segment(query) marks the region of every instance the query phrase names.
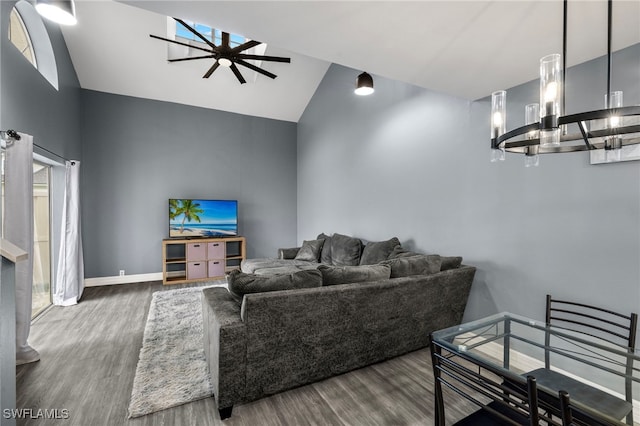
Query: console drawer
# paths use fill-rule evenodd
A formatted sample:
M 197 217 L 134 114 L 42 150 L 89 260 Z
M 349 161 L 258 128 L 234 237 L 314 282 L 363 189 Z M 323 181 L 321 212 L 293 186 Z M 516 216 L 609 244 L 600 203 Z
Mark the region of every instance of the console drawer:
M 225 262 L 224 258 L 219 260 L 209 260 L 208 263 L 208 277 L 220 277 L 225 275 Z
M 207 246 L 207 259 L 225 259 L 225 242 L 209 242 Z
M 187 261 L 191 261 L 204 260 L 207 258 L 206 255 L 207 243 L 187 243 Z
M 207 277 L 207 266 L 206 261 L 201 261 L 197 262 L 187 262 L 187 279 L 199 279 Z

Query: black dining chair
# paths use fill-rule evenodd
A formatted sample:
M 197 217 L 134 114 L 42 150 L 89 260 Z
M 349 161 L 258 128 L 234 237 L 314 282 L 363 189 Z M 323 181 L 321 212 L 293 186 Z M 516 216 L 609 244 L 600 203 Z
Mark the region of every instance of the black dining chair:
M 553 299 L 551 295 L 547 295 L 546 304 L 546 324 L 569 331 L 583 333 L 621 347 L 622 350 L 635 351 L 635 345 L 638 316 L 635 312 L 628 315 L 622 314 L 606 309 L 587 304 L 563 300 Z M 627 424 L 633 425 L 632 382 L 630 378 L 633 368 L 632 359 L 626 364 L 625 400 L 614 396 L 558 372 L 550 369 L 550 334 L 546 332 L 545 341 L 545 367 L 525 373 L 523 376 L 533 375 L 537 380 L 538 384 L 555 391 L 566 391 L 582 403 L 612 418 L 621 419 L 626 418 Z
M 430 339 L 430 344 L 435 386 L 435 426 L 445 426 L 445 405 L 443 387 L 448 388 L 480 408 L 478 410 L 456 422 L 456 426 L 521 425 L 528 426 L 538 425 L 539 421 L 536 379 L 532 377 L 524 378 L 504 370 L 500 370 L 479 360 L 463 354 L 454 354 L 446 349 L 446 347 Z M 512 382 L 517 384 L 517 389 L 510 389 L 502 383 L 508 378 Z
M 584 409 L 576 407 L 572 402 L 569 393 L 565 391 L 560 391 L 559 394 L 561 417 L 563 426 L 624 426 L 626 423 L 613 419 L 606 419 L 599 416 L 596 413 L 588 412 Z

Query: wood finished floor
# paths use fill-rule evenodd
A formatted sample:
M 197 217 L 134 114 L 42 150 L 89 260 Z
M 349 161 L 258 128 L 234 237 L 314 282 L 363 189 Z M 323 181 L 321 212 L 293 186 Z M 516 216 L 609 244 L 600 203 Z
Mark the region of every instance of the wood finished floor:
M 51 420 L 24 418 L 17 421 L 17 425 L 139 426 L 222 425 L 226 426 L 287 425 L 433 425 L 433 379 L 428 349 L 422 350 L 329 379 L 234 407 L 232 418 L 220 421 L 213 397 L 133 419 L 127 419 L 127 410 L 152 292 L 180 288 L 176 286 L 163 286 L 158 282 L 87 288 L 80 304 L 69 307 L 53 307 L 33 323 L 29 342 L 41 353 L 41 362 L 17 367 L 17 408 L 33 409 L 34 416 L 38 409 L 67 409 L 69 414 L 68 419 Z M 461 402 L 447 406 L 447 420 L 455 420 L 474 409 L 450 393 L 445 400 Z

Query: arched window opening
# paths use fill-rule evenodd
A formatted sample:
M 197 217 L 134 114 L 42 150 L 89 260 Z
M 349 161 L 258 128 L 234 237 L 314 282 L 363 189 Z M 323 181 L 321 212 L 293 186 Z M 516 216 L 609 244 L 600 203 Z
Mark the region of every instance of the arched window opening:
M 10 14 L 9 39 L 12 43 L 33 66 L 37 68 L 36 58 L 31 38 L 22 18 L 20 14 L 14 6 Z
M 58 91 L 58 76 L 55 56 L 49 35 L 42 19 L 31 3 L 25 0 L 18 0 L 10 15 L 9 38 L 14 45 L 25 57 L 54 88 Z

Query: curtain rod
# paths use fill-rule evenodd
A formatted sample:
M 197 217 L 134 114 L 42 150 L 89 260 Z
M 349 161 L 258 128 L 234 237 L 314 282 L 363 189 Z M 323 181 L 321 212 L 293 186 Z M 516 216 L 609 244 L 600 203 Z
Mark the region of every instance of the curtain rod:
M 5 131 L 0 131 L 3 139 L 7 139 L 20 140 L 21 136 L 14 130 L 10 129 Z M 54 152 L 35 143 L 33 143 L 34 146 L 46 152 L 66 161 L 72 162 L 72 166 L 76 162 L 66 158 Z

